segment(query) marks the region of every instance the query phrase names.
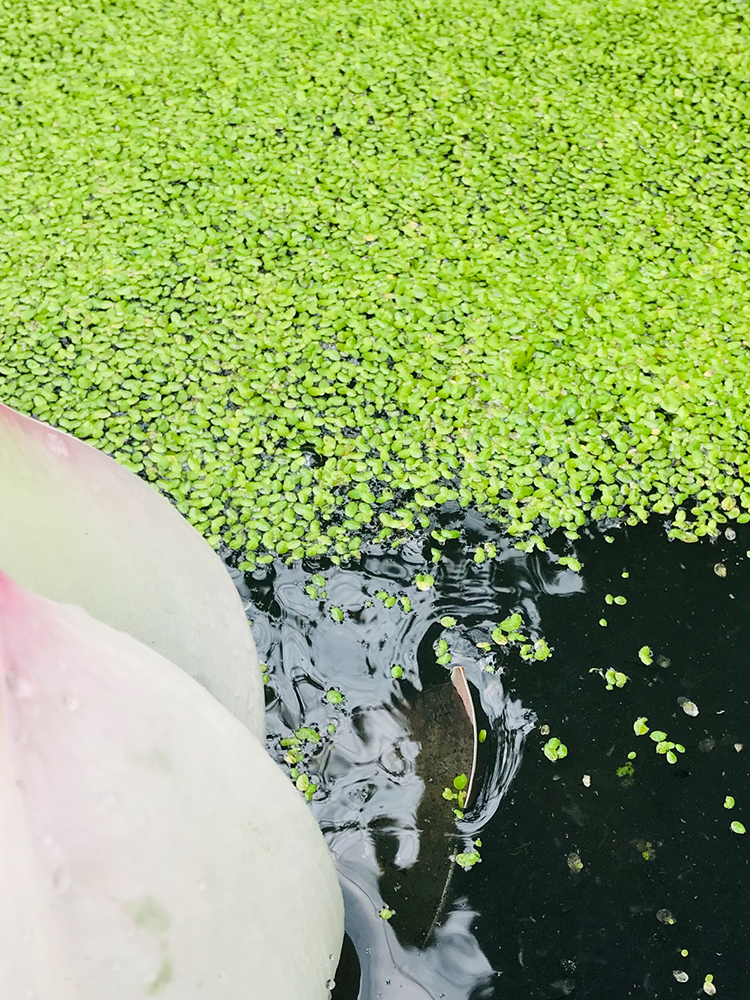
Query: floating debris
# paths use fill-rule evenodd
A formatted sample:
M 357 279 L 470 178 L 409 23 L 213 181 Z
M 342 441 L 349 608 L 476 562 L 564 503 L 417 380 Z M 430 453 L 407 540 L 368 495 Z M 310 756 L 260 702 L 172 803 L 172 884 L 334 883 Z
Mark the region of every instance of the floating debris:
M 676 923 L 676 919 L 669 909 L 663 908 L 656 911 L 656 917 L 658 921 L 666 925 L 673 925 Z
M 678 698 L 678 703 L 687 716 L 695 717 L 700 713 L 697 705 L 693 701 L 688 698 L 683 696 L 683 697 Z
M 588 788 L 591 786 L 591 776 L 588 774 L 584 774 L 582 777 L 582 782 L 585 787 Z
M 727 574 L 726 566 L 722 563 L 716 563 L 713 568 L 716 575 L 720 578 L 725 578 Z
M 673 975 L 675 979 L 679 982 L 684 983 L 689 981 L 689 975 L 683 971 L 679 970 L 673 970 Z
M 576 852 L 572 852 L 568 855 L 567 860 L 568 866 L 573 873 L 578 873 L 583 869 L 584 865 L 578 853 Z

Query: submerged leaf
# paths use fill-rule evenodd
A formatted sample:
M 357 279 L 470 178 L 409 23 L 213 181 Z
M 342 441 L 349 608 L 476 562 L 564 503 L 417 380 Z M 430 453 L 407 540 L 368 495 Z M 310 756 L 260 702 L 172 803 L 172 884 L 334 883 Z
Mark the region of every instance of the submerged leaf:
M 80 605 L 94 617 L 148 645 L 192 675 L 261 739 L 265 731 L 262 676 L 250 631 L 237 591 L 219 558 L 174 507 L 147 484 L 103 454 L 72 437 L 0 405 L 0 565 L 18 584 L 53 600 Z
M 85 612 L 27 594 L 0 573 L 0 897 L 0 996 L 69 1000 L 125 1000 L 158 994 L 164 1000 L 245 1000 L 249 997 L 325 1000 L 344 931 L 342 905 L 334 868 L 319 830 L 300 797 L 256 738 L 186 673 L 130 637 L 92 619 Z M 290 919 L 295 915 L 305 918 L 294 922 L 295 961 L 288 961 Z

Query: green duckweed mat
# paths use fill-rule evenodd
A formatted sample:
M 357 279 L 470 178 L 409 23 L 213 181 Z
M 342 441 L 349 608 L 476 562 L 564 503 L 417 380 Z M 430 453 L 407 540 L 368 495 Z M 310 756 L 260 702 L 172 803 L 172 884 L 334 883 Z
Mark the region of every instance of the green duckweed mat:
M 750 516 L 750 308 L 748 255 L 750 230 L 750 16 L 746 0 L 555 2 L 495 0 L 311 0 L 100 0 L 61 4 L 0 0 L 0 319 L 0 396 L 5 402 L 85 438 L 154 481 L 216 546 L 223 541 L 247 560 L 357 551 L 363 537 L 393 537 L 429 525 L 430 509 L 452 499 L 488 510 L 522 539 L 551 525 L 573 533 L 588 518 L 644 519 L 652 511 L 670 516 L 673 534 L 689 539 Z

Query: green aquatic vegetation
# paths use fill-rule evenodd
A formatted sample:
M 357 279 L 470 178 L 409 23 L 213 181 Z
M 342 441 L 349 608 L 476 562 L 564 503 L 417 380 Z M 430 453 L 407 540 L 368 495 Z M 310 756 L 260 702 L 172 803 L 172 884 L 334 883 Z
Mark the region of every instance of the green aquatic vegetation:
M 330 609 L 330 615 L 331 619 L 339 624 L 343 622 L 345 616 L 342 608 L 335 606 Z
M 733 796 L 727 795 L 724 800 L 723 804 L 725 809 L 730 809 L 734 808 L 735 804 L 735 800 Z
M 618 671 L 613 668 L 609 668 L 603 675 L 607 686 L 607 690 L 612 690 L 616 687 L 621 688 L 626 684 L 629 679 L 623 672 Z
M 639 658 L 643 664 L 648 666 L 653 664 L 653 651 L 649 646 L 645 645 L 639 649 L 638 654 Z
M 739 821 L 735 820 L 730 825 L 731 830 L 736 834 L 740 834 L 741 835 L 746 833 L 746 829 L 743 823 Z
M 479 851 L 475 849 L 459 853 L 455 855 L 455 860 L 458 865 L 465 870 L 469 870 L 482 861 Z
M 379 917 L 383 920 L 387 921 L 391 919 L 394 915 L 396 911 L 388 907 L 384 906 L 379 910 Z
M 567 747 L 556 737 L 551 737 L 543 746 L 543 750 L 544 754 L 550 761 L 555 762 L 566 757 L 568 753 Z
M 457 621 L 454 617 L 450 616 L 443 616 L 440 620 L 440 624 L 445 628 L 449 629 L 455 627 Z
M 653 730 L 649 734 L 651 740 L 656 744 L 655 749 L 656 753 L 665 756 L 668 763 L 672 765 L 676 764 L 678 759 L 677 754 L 681 754 L 685 753 L 685 748 L 682 744 L 669 740 L 665 731 Z M 633 728 L 636 735 L 644 735 L 649 732 L 649 727 L 645 726 L 647 719 L 643 717 L 635 721 Z
M 392 677 L 397 680 L 403 678 L 403 666 L 396 664 L 391 667 L 390 672 Z
M 447 640 L 441 638 L 432 645 L 436 655 L 436 660 L 438 664 L 444 666 L 450 663 L 452 658 Z
M 20 17 L 13 3 L 0 6 L 3 60 L 0 114 L 15 137 L 0 157 L 7 222 L 0 240 L 0 376 L 4 401 L 97 444 L 159 487 L 210 541 L 239 553 L 242 567 L 324 553 L 346 560 L 371 536 L 394 539 L 430 527 L 433 512 L 446 502 L 480 506 L 522 540 L 558 526 L 574 537 L 589 517 L 637 523 L 655 511 L 670 517 L 672 534 L 688 541 L 749 517 L 750 438 L 743 387 L 748 383 L 746 177 L 750 52 L 738 2 L 573 4 L 452 0 L 426 7 L 404 0 L 375 5 L 327 0 L 312 13 L 305 5 L 175 0 L 52 5 L 30 0 Z
M 344 700 L 344 695 L 337 689 L 333 688 L 326 691 L 326 700 L 329 704 L 336 705 L 342 704 Z
M 557 561 L 559 565 L 565 566 L 577 572 L 582 569 L 582 565 L 577 558 L 570 556 L 561 556 Z
M 435 580 L 434 575 L 427 573 L 420 573 L 415 576 L 414 582 L 417 588 L 422 591 L 428 590 L 434 586 Z

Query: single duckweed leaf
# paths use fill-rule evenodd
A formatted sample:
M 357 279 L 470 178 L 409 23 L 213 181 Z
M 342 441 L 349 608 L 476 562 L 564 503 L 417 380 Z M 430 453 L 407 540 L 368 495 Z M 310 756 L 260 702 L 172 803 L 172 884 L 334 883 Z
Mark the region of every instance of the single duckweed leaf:
M 402 678 L 403 674 L 403 669 L 401 665 L 393 665 L 390 670 L 391 675 L 394 679 L 398 679 Z
M 666 740 L 666 735 L 663 731 L 655 730 L 650 733 L 650 737 L 654 742 L 660 743 Z
M 82 610 L 31 595 L 0 574 L 0 783 L 0 876 L 7 919 L 0 918 L 0 996 L 62 997 L 66 1000 L 117 1000 L 154 994 L 201 1000 L 208 982 L 216 1000 L 255 996 L 323 1000 L 325 982 L 334 974 L 343 934 L 343 907 L 336 874 L 324 840 L 304 802 L 255 736 L 184 671 L 126 634 L 94 620 Z M 290 913 L 306 914 L 295 934 L 296 962 L 287 961 Z
M 633 724 L 633 730 L 636 736 L 646 735 L 649 731 L 649 727 L 646 725 L 647 721 L 647 717 L 639 717 Z
M 186 670 L 260 738 L 265 734 L 263 683 L 253 640 L 236 588 L 218 557 L 173 506 L 146 483 L 102 453 L 68 435 L 22 415 L 0 404 L 0 565 L 18 584 L 53 600 L 80 605 L 98 619 L 137 638 Z
M 741 822 L 736 820 L 731 823 L 730 828 L 735 834 L 739 834 L 741 835 L 746 833 L 745 825 Z
M 453 628 L 457 623 L 455 618 L 451 616 L 443 616 L 440 620 L 440 624 L 445 628 Z
M 639 649 L 638 654 L 639 658 L 643 664 L 649 666 L 653 664 L 653 651 L 649 646 L 645 645 Z
M 734 808 L 735 804 L 735 798 L 730 795 L 726 795 L 724 802 L 724 809 L 730 809 Z

